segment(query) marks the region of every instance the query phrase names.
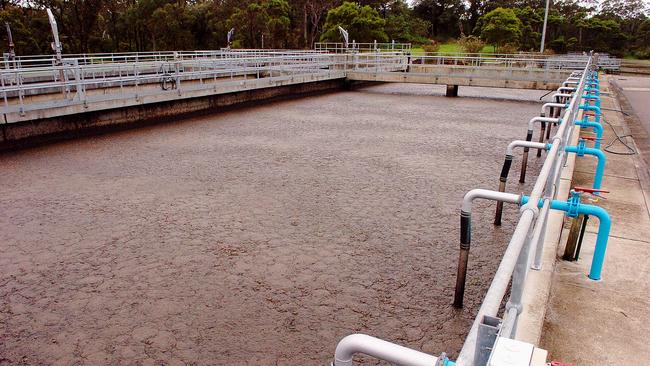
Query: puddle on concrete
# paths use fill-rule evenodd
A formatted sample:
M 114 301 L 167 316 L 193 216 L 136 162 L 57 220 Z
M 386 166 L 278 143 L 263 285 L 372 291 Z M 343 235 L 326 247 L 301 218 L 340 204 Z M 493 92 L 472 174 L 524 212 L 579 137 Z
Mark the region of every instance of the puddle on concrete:
M 417 85 L 381 85 L 359 90 L 288 101 L 156 126 L 56 144 L 0 156 L 2 194 L 0 224 L 0 321 L 3 325 L 0 348 L 4 363 L 177 364 L 323 365 L 329 362 L 339 338 L 360 331 L 427 352 L 457 354 L 511 234 L 517 209 L 507 206 L 503 227 L 492 227 L 493 204 L 477 203 L 465 310 L 456 312 L 451 306 L 458 249 L 459 210 L 463 194 L 473 188 L 496 188 L 506 144 L 525 135 L 527 119 L 538 114 L 540 103 L 531 103 L 545 92 L 497 91 L 518 101 L 439 97 L 436 87 Z M 461 92 L 481 96 L 490 89 L 461 88 Z M 516 193 L 524 190 L 514 178 L 509 188 Z

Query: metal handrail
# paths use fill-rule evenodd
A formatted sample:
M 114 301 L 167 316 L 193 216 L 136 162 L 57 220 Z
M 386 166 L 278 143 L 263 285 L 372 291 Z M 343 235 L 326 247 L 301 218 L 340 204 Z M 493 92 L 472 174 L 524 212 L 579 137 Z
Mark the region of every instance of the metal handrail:
M 526 277 L 528 266 L 517 265 L 524 261 L 528 264 L 528 253 L 532 247 L 536 247 L 544 244 L 539 242 L 541 234 L 536 233 L 537 229 L 543 227 L 548 219 L 547 212 L 550 201 L 556 197 L 562 167 L 566 159 L 565 147 L 572 137 L 574 121 L 579 109 L 587 78 L 594 64 L 591 56 L 580 77 L 577 89 L 568 105 L 562 118 L 562 122 L 552 140 L 550 149 L 531 192 L 529 201 L 522 206 L 519 220 L 491 284 L 474 321 L 456 363 L 458 365 L 474 365 L 479 327 L 485 316 L 492 317 L 497 315 L 512 278 L 511 301 L 514 297 L 520 302 L 523 289 L 523 283 Z M 516 321 L 520 311 L 517 307 L 521 303 L 508 307 L 505 314 L 502 328 L 505 332 L 501 336 L 512 337 L 516 328 Z M 538 207 L 541 199 L 544 211 L 541 215 Z
M 545 60 L 532 61 L 528 58 L 419 56 L 414 57 L 396 50 L 382 52 L 347 54 L 335 54 L 316 51 L 234 50 L 225 49 L 217 51 L 167 52 L 109 54 L 83 54 L 78 58 L 64 58 L 61 65 L 53 63 L 51 58 L 19 59 L 8 68 L 0 68 L 0 94 L 4 100 L 3 113 L 15 112 L 15 104 L 19 105 L 20 112 L 51 107 L 59 107 L 66 103 L 73 104 L 82 101 L 98 101 L 85 95 L 86 89 L 119 87 L 134 86 L 139 89 L 142 85 L 160 82 L 162 78 L 174 78 L 175 86 L 179 89 L 182 82 L 196 80 L 202 83 L 204 79 L 253 75 L 257 78 L 278 77 L 285 75 L 309 74 L 333 71 L 378 72 L 408 71 L 414 74 L 421 72 L 423 66 L 417 63 L 424 60 L 424 64 L 447 65 L 452 64 L 466 76 L 478 77 L 485 68 L 507 68 L 509 72 L 525 71 L 514 76 L 522 80 L 540 79 L 539 71 L 556 72 L 555 68 Z M 65 102 L 55 101 L 49 104 L 42 100 L 25 100 L 25 96 L 57 93 L 57 88 L 63 91 L 62 96 Z M 542 77 L 553 81 L 563 75 L 552 73 Z M 122 98 L 132 98 L 134 93 L 124 92 Z M 109 95 L 106 99 L 114 99 L 120 95 Z M 108 89 L 109 94 L 119 92 Z M 426 73 L 436 72 L 425 68 Z M 160 93 L 170 92 L 163 89 Z

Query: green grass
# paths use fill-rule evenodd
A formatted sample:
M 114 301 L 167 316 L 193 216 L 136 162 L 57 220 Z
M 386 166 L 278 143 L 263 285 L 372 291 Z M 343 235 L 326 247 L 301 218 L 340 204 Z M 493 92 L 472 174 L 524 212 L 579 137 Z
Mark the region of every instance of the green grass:
M 481 51 L 481 53 L 486 54 L 494 54 L 495 52 L 495 47 L 492 45 L 485 45 Z
M 439 48 L 438 52 L 442 53 L 451 54 L 456 54 L 463 53 L 463 51 L 459 44 L 451 42 L 453 43 L 449 43 L 441 44 Z M 425 52 L 422 46 L 418 46 L 411 49 L 411 53 L 414 55 L 423 55 Z M 486 54 L 494 54 L 494 46 L 490 45 L 486 45 L 481 51 L 481 53 Z
M 417 56 L 423 55 L 424 54 L 424 50 L 423 48 L 418 46 L 419 47 L 412 47 L 411 50 L 411 54 Z
M 440 45 L 439 52 L 446 53 L 461 53 L 463 52 L 460 46 L 456 43 L 448 43 Z

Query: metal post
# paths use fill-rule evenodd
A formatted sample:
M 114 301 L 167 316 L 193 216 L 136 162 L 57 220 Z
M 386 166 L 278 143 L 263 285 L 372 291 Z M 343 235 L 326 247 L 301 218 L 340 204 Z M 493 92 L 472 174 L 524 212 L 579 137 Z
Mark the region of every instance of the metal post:
M 4 22 L 6 27 L 9 46 L 9 61 L 13 61 L 15 59 L 15 55 L 14 44 L 13 40 L 10 26 L 8 22 Z
M 49 8 L 46 9 L 52 31 L 54 40 L 52 45 L 54 52 L 55 50 L 56 59 L 60 65 L 62 56 L 62 48 L 59 39 L 58 28 L 57 23 L 53 15 L 53 14 Z
M 55 65 L 60 67 L 59 76 L 60 80 L 64 83 L 64 73 L 62 59 L 62 48 L 59 39 L 58 28 L 56 20 L 53 15 L 53 14 L 49 8 L 46 9 L 51 28 L 53 35 L 54 42 L 52 43 L 52 47 L 55 52 Z M 62 91 L 65 98 L 65 85 L 63 85 Z
M 547 25 L 548 15 L 550 4 L 550 0 L 546 0 L 546 3 L 545 12 L 543 25 L 541 42 L 540 49 L 540 53 L 544 53 L 545 43 L 546 31 Z

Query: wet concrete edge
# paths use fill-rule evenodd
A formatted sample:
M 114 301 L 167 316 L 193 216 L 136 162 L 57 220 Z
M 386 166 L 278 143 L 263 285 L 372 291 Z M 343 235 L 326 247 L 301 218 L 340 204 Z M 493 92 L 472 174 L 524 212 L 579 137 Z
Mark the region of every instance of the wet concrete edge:
M 339 79 L 276 87 L 242 91 L 233 93 L 214 95 L 170 102 L 157 103 L 100 111 L 95 111 L 74 115 L 16 123 L 0 124 L 0 151 L 17 150 L 54 143 L 60 141 L 104 134 L 159 124 L 182 122 L 183 120 L 213 113 L 220 113 L 280 101 L 314 96 L 377 84 L 373 82 L 351 82 L 344 79 Z

